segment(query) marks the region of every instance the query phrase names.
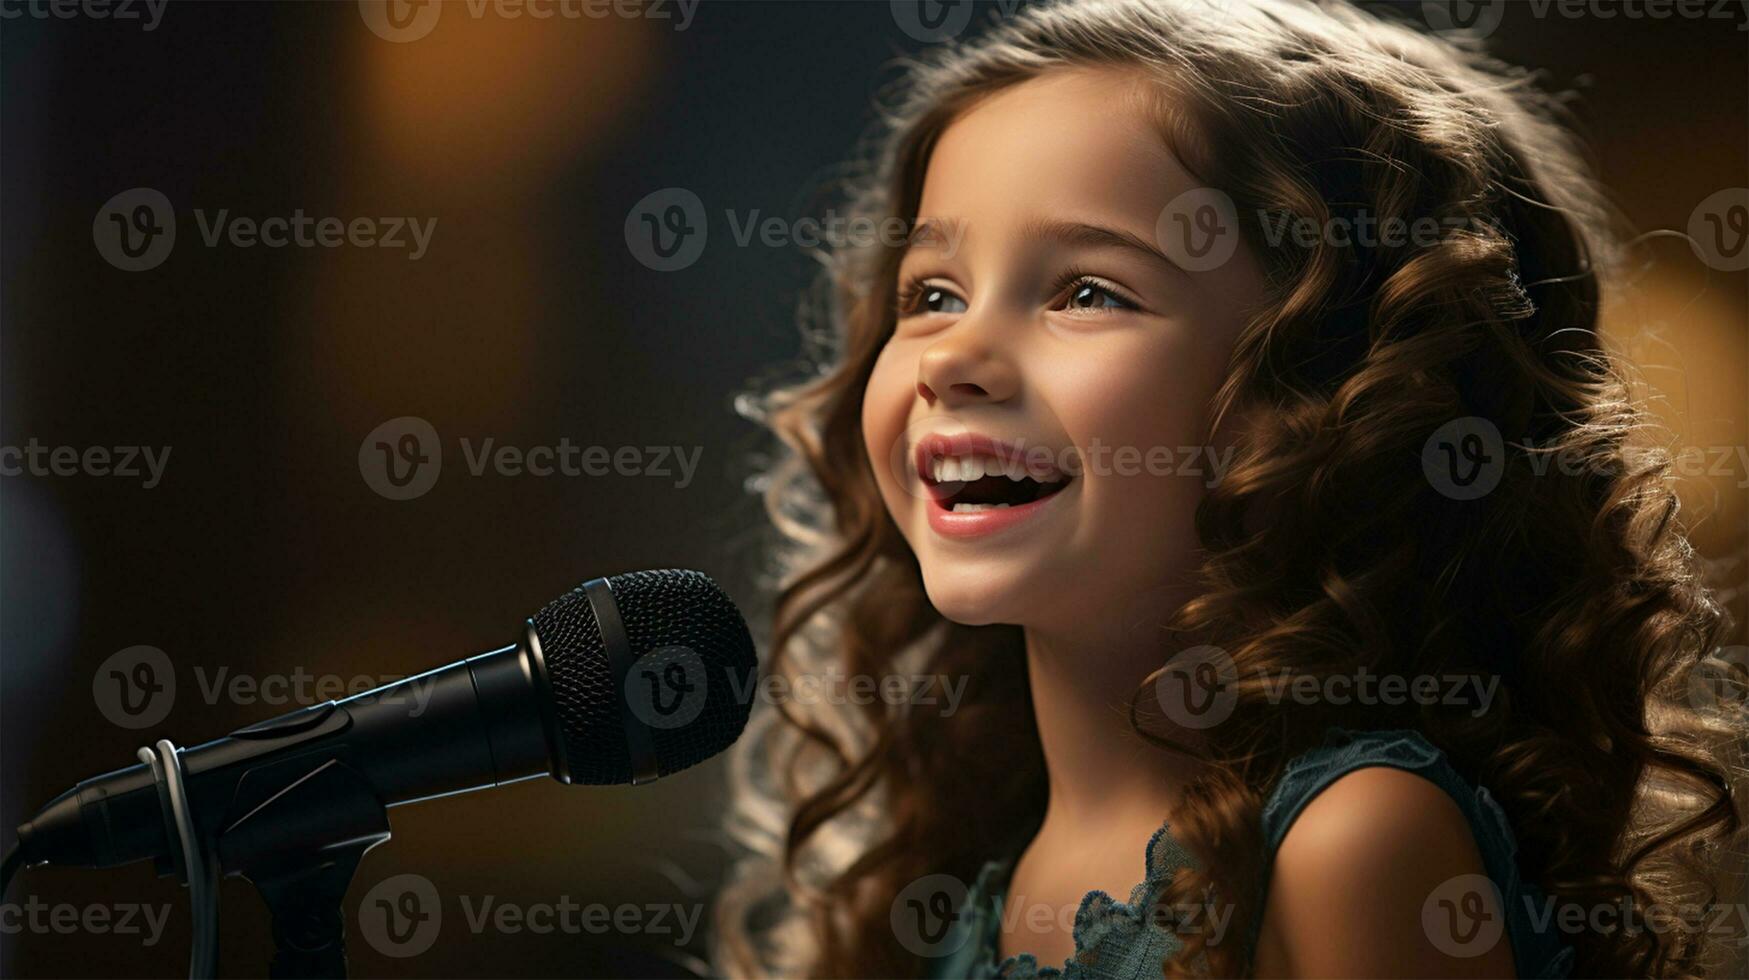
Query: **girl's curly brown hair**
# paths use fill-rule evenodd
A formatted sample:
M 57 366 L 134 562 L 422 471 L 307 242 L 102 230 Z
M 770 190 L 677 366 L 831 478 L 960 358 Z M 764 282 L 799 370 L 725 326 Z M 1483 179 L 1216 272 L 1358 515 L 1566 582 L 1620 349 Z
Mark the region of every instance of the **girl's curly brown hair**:
M 1740 820 L 1732 798 L 1742 737 L 1691 710 L 1688 675 L 1731 626 L 1677 523 L 1667 455 L 1649 444 L 1625 365 L 1597 333 L 1601 286 L 1617 268 L 1612 216 L 1565 128 L 1559 99 L 1476 49 L 1372 16 L 1340 0 L 1083 0 L 1028 8 L 968 43 L 943 45 L 910 62 L 848 191 L 854 215 L 914 221 L 930 150 L 945 127 L 978 98 L 1056 68 L 1091 67 L 1142 73 L 1155 87 L 1161 136 L 1195 175 L 1232 198 L 1245 241 L 1266 268 L 1270 292 L 1240 338 L 1211 417 L 1243 422 L 1233 467 L 1198 508 L 1201 591 L 1164 625 L 1160 664 L 1193 645 L 1216 644 L 1232 658 L 1239 678 L 1233 715 L 1193 744 L 1175 743 L 1140 676 L 1131 721 L 1163 747 L 1205 760 L 1171 828 L 1199 865 L 1176 876 L 1162 905 L 1228 902 L 1236 912 L 1224 939 L 1189 933 L 1166 973 L 1238 976 L 1249 969 L 1246 939 L 1261 913 L 1261 804 L 1287 761 L 1354 717 L 1338 705 L 1270 703 L 1253 678 L 1283 670 L 1320 677 L 1374 672 L 1498 676 L 1501 691 L 1486 713 L 1452 705 L 1369 706 L 1364 728 L 1418 728 L 1503 806 L 1517 835 L 1522 872 L 1560 903 L 1707 908 Z M 1018 849 L 1040 825 L 1046 789 L 1018 627 L 959 627 L 930 607 L 915 559 L 881 502 L 860 429 L 862 390 L 893 325 L 898 248 L 882 244 L 827 252 L 813 348 L 822 370 L 755 406 L 790 451 L 767 483 L 768 509 L 788 540 L 773 630 L 771 672 L 788 675 L 937 673 L 971 678 L 961 709 L 946 719 L 876 700 L 856 710 L 786 703 L 761 715 L 735 754 L 733 833 L 754 850 L 719 905 L 719 958 L 731 973 L 836 976 L 915 976 L 924 965 L 896 941 L 889 914 L 898 890 L 928 873 L 971 879 L 985 860 Z M 1710 930 L 1618 930 L 1570 935 L 1580 975 L 1686 976 L 1716 970 L 1721 944 Z M 1505 459 L 1496 488 L 1469 500 L 1423 471 L 1430 436 L 1451 422 L 1500 436 Z M 1379 228 L 1433 218 L 1438 235 L 1306 242 L 1279 229 L 1297 218 Z

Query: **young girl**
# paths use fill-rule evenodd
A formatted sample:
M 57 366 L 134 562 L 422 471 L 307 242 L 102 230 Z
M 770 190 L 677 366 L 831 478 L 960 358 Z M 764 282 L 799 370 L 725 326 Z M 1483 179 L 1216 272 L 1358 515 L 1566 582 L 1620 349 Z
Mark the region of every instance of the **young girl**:
M 1329 0 L 1087 0 L 1029 7 L 974 40 L 914 61 L 850 201 L 858 216 L 911 223 L 911 241 L 832 253 L 822 374 L 770 398 L 765 418 L 793 452 L 768 488 L 773 517 L 794 543 L 775 617 L 773 671 L 793 679 L 848 678 L 847 696 L 789 700 L 766 712 L 738 749 L 732 830 L 756 852 L 721 903 L 722 968 L 732 973 L 810 976 L 1679 976 L 1718 968 L 1720 919 L 1710 876 L 1736 835 L 1731 740 L 1681 696 L 1690 670 L 1730 628 L 1675 523 L 1666 459 L 1641 447 L 1622 366 L 1596 333 L 1600 292 L 1613 281 L 1609 215 L 1556 116 L 1556 100 L 1478 52 Z

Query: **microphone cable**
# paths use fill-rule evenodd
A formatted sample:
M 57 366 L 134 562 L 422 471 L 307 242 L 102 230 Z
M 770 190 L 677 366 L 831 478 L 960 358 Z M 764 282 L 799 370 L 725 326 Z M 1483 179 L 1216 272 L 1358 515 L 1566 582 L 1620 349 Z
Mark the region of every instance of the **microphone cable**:
M 217 865 L 203 846 L 188 798 L 178 750 L 168 739 L 138 750 L 137 757 L 150 767 L 158 787 L 167 825 L 181 858 L 181 873 L 190 890 L 193 936 L 191 941 L 189 975 L 191 980 L 208 980 L 215 977 L 218 939 Z
M 190 888 L 193 924 L 189 971 L 191 980 L 208 980 L 216 975 L 218 932 L 218 867 L 202 847 L 187 795 L 179 756 L 174 745 L 168 740 L 160 740 L 155 747 L 141 747 L 136 756 L 150 767 L 158 786 L 167 824 L 182 859 L 179 870 Z M 26 864 L 25 850 L 21 841 L 15 841 L 0 864 L 0 898 L 4 897 L 16 875 Z

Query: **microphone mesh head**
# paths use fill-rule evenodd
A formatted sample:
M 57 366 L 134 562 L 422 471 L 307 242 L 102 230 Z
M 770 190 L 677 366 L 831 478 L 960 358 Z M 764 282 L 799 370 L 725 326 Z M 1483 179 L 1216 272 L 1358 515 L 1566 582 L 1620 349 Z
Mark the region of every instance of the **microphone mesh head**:
M 750 715 L 757 659 L 747 625 L 735 606 L 712 579 L 698 571 L 670 569 L 623 574 L 607 578 L 634 659 L 623 692 L 615 681 L 602 633 L 585 588 L 581 586 L 550 603 L 531 619 L 540 643 L 571 782 L 597 785 L 630 783 L 634 776 L 626 725 L 641 725 L 649 730 L 659 776 L 683 770 L 717 754 L 738 739 Z

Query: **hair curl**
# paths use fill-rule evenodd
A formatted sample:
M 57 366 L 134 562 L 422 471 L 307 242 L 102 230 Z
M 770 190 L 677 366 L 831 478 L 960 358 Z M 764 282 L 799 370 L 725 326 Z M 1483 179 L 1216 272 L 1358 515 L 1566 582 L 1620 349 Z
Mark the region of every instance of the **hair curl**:
M 1194 644 L 1216 644 L 1232 656 L 1240 681 L 1232 717 L 1191 746 L 1147 710 L 1150 678 L 1140 678 L 1131 721 L 1164 748 L 1201 757 L 1205 773 L 1187 788 L 1172 830 L 1200 865 L 1176 876 L 1163 904 L 1199 904 L 1212 893 L 1236 909 L 1227 942 L 1190 933 L 1166 973 L 1234 976 L 1249 969 L 1243 939 L 1260 914 L 1260 805 L 1287 761 L 1351 718 L 1331 704 L 1271 705 L 1252 678 L 1282 670 L 1319 677 L 1371 671 L 1499 676 L 1500 693 L 1489 711 L 1414 705 L 1369 709 L 1366 727 L 1419 729 L 1503 805 L 1517 833 L 1524 873 L 1559 902 L 1707 905 L 1718 896 L 1714 871 L 1740 828 L 1732 797 L 1742 733 L 1722 730 L 1683 704 L 1689 673 L 1731 627 L 1677 523 L 1668 455 L 1649 442 L 1624 361 L 1597 333 L 1600 287 L 1618 263 L 1610 213 L 1566 128 L 1559 99 L 1476 48 L 1427 36 L 1335 0 L 1089 0 L 1029 8 L 964 44 L 943 45 L 910 62 L 848 188 L 848 210 L 861 217 L 914 219 L 930 150 L 952 118 L 989 93 L 1061 67 L 1137 71 L 1155 87 L 1161 135 L 1194 175 L 1217 176 L 1268 276 L 1268 299 L 1240 336 L 1212 418 L 1242 420 L 1245 434 L 1228 474 L 1198 507 L 1201 593 L 1171 616 L 1160 662 Z M 1040 825 L 1046 790 L 1017 627 L 965 627 L 944 620 L 927 602 L 917 562 L 882 504 L 859 429 L 862 392 L 890 331 L 899 249 L 875 245 L 826 252 L 808 352 L 824 369 L 754 406 L 789 450 L 768 476 L 767 507 L 785 539 L 769 669 L 783 675 L 940 673 L 971 678 L 960 712 L 919 718 L 900 705 L 762 711 L 734 755 L 732 833 L 753 850 L 719 904 L 719 960 L 734 974 L 904 976 L 922 967 L 893 937 L 888 913 L 899 888 L 928 873 L 971 878 L 986 858 L 1021 846 Z M 1718 968 L 1716 936 L 1619 930 L 1573 936 L 1581 975 L 1683 976 Z M 1497 489 L 1472 501 L 1440 494 L 1422 471 L 1429 434 L 1458 418 L 1484 420 L 1505 436 L 1506 460 Z M 1269 239 L 1275 218 L 1439 221 L 1437 240 L 1338 244 Z

